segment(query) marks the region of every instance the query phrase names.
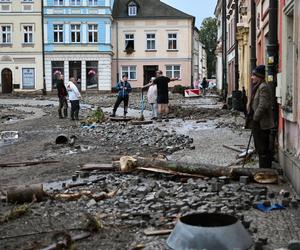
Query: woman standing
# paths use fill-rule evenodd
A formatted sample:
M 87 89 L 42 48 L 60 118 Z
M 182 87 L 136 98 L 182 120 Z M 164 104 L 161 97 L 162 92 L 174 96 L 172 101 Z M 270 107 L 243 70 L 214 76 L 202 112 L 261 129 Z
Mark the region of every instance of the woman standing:
M 72 77 L 68 83 L 67 85 L 67 89 L 69 98 L 71 105 L 71 120 L 79 120 L 79 113 L 80 107 L 79 102 L 81 98 L 80 92 L 79 91 L 75 84 L 77 82 L 75 78 Z

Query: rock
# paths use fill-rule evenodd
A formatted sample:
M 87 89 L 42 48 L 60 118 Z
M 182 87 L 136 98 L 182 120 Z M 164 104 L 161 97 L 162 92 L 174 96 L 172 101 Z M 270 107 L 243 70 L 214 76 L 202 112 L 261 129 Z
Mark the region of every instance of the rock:
M 293 241 L 289 241 L 288 245 L 288 249 L 291 250 L 300 250 L 300 240 L 291 240 Z
M 98 203 L 93 199 L 92 199 L 87 203 L 87 207 L 91 207 L 96 205 Z
M 281 201 L 281 205 L 285 207 L 289 207 L 290 201 L 289 199 L 282 199 Z

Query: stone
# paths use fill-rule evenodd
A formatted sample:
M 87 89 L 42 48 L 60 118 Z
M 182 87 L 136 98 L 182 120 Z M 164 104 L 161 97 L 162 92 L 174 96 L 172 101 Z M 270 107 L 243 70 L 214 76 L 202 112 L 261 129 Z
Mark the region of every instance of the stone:
M 289 207 L 290 203 L 290 200 L 288 199 L 282 199 L 281 201 L 281 205 L 285 207 Z
M 299 206 L 298 201 L 296 199 L 292 199 L 290 203 L 291 207 L 294 208 L 298 208 Z
M 244 184 L 245 185 L 249 184 L 249 176 L 240 176 L 239 181 L 240 184 Z
M 291 250 L 300 250 L 300 240 L 291 240 L 293 241 L 289 241 L 288 245 L 288 249 Z
M 213 192 L 217 192 L 221 191 L 222 187 L 222 183 L 218 182 L 212 182 L 211 185 L 211 191 Z
M 98 203 L 93 199 L 92 199 L 87 203 L 87 207 L 91 207 L 96 205 Z

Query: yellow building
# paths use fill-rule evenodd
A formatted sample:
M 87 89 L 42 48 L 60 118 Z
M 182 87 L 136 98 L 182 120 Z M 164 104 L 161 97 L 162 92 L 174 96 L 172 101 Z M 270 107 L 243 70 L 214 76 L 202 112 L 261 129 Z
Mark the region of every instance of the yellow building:
M 43 89 L 43 61 L 42 50 L 43 46 L 42 41 L 42 11 L 41 1 L 26 0 L 22 1 L 9 1 L 5 0 L 0 2 L 0 71 L 1 75 L 0 80 L 0 92 L 5 93 L 9 93 L 21 91 L 34 91 Z

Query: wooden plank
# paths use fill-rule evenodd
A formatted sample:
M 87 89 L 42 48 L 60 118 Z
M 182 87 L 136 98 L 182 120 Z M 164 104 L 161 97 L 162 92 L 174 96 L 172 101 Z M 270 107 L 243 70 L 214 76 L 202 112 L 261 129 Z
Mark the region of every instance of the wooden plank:
M 144 234 L 147 236 L 152 236 L 163 235 L 167 235 L 171 233 L 173 231 L 169 229 L 159 230 L 154 230 L 146 229 L 145 231 L 144 229 Z

